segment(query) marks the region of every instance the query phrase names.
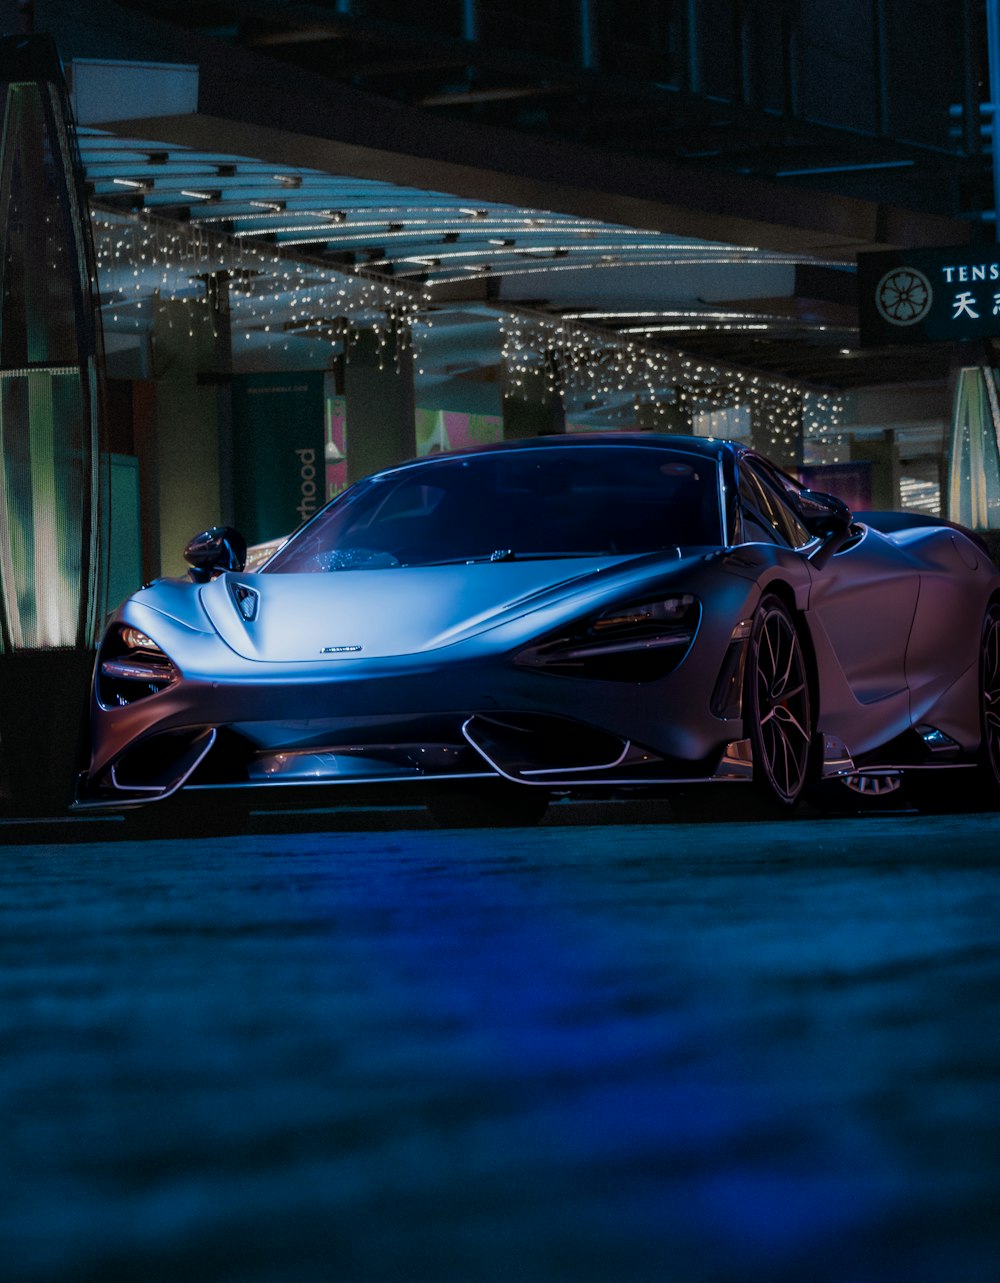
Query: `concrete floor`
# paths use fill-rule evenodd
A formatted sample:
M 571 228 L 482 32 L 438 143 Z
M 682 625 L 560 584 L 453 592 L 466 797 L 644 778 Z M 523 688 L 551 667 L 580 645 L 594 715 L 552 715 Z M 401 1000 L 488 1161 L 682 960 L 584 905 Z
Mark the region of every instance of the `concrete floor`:
M 248 839 L 78 842 L 79 830 L 8 843 L 0 858 L 0 1275 L 4 1283 L 410 1283 L 598 1283 L 989 1283 L 1000 1275 L 1000 821 L 994 818 L 886 816 L 764 824 L 554 824 L 534 830 L 274 832 Z

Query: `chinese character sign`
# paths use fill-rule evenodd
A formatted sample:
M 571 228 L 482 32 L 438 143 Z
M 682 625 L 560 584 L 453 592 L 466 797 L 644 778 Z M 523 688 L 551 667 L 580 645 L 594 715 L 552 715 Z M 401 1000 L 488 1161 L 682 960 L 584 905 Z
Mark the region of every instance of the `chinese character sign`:
M 1000 248 L 990 245 L 865 253 L 858 256 L 859 310 L 862 343 L 871 346 L 904 343 L 963 341 L 1000 335 Z

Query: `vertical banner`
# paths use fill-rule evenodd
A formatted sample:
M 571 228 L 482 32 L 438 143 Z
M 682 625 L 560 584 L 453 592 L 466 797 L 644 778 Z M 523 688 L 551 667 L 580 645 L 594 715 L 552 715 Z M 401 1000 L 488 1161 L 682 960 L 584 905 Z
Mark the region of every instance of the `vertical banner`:
M 344 396 L 336 394 L 334 377 L 331 372 L 326 375 L 325 410 L 325 499 L 330 500 L 347 488 L 346 402 Z
M 326 500 L 326 442 L 323 370 L 298 373 L 254 373 L 234 376 L 232 386 L 234 470 L 234 507 L 237 526 L 252 545 L 287 535 L 316 512 Z

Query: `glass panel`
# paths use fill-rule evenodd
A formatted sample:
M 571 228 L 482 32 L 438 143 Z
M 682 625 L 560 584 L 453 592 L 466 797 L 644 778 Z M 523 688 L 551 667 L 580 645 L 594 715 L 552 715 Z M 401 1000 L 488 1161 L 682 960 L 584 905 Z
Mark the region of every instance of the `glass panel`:
M 9 369 L 37 363 L 59 364 L 79 361 L 76 337 L 76 267 L 73 241 L 67 244 L 63 185 L 47 126 L 42 90 L 38 84 L 9 85 L 4 123 L 0 185 L 6 213 L 0 317 L 0 365 Z
M 85 210 L 81 207 L 64 104 L 58 83 L 30 78 L 32 67 L 25 76 L 13 74 L 1 85 L 3 120 L 0 136 L 0 207 L 6 211 L 0 247 L 0 650 L 67 648 L 90 643 L 102 608 L 98 591 L 99 544 L 104 540 L 98 519 L 97 360 Z
M 953 414 L 949 475 L 948 518 L 975 529 L 1000 528 L 1000 453 L 998 449 L 998 432 L 1000 428 L 1000 406 L 994 372 L 988 367 L 966 367 L 958 373 Z
M 8 643 L 15 648 L 56 647 L 75 643 L 79 621 L 83 567 L 80 502 L 84 481 L 80 440 L 84 417 L 78 370 L 71 367 L 60 370 L 35 370 L 13 374 L 0 371 L 0 529 L 8 534 L 0 555 L 0 572 Z

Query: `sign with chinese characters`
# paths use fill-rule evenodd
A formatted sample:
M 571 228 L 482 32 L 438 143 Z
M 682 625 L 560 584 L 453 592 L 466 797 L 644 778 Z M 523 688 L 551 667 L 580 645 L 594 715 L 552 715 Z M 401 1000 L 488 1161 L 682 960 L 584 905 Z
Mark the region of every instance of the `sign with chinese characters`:
M 862 345 L 871 346 L 904 343 L 949 342 L 979 339 L 1000 335 L 1000 245 L 984 245 L 869 253 L 858 255 L 859 314 Z

